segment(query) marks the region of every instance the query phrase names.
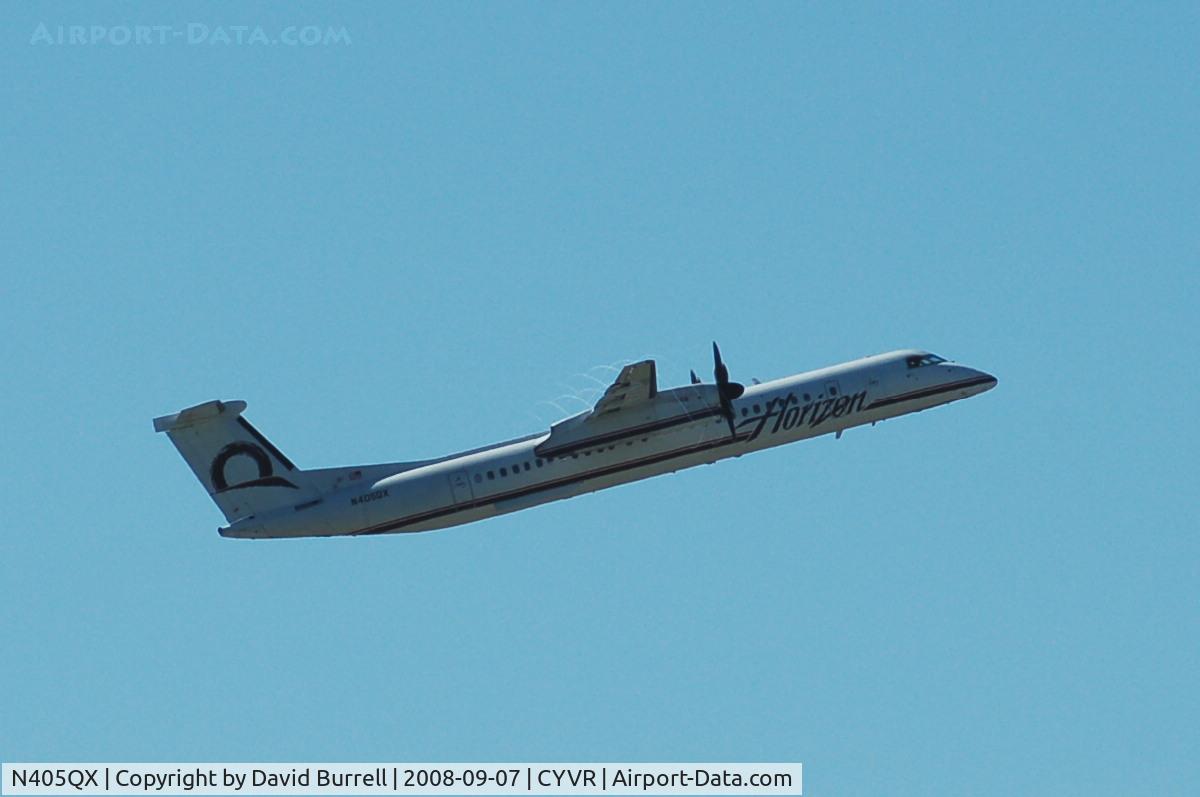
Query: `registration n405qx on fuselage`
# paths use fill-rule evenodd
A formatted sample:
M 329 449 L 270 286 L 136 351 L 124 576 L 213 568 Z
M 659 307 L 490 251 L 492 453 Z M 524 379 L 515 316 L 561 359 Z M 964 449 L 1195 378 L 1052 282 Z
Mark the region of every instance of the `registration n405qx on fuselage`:
M 732 381 L 714 342 L 714 383 L 702 383 L 693 372 L 690 385 L 659 391 L 653 359 L 627 365 L 591 409 L 552 425 L 547 431 L 432 460 L 324 469 L 299 469 L 241 415 L 247 405 L 241 401 L 211 401 L 154 420 L 154 430 L 166 432 L 230 523 L 218 531 L 226 537 L 259 538 L 359 535 L 423 531 L 467 523 L 718 460 L 883 420 L 976 395 L 996 386 L 996 377 L 920 350 L 894 351 L 747 387 Z

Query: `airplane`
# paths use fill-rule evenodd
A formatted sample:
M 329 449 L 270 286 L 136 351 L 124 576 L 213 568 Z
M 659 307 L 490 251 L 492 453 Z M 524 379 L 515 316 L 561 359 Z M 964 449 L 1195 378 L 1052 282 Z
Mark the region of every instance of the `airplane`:
M 687 468 L 825 434 L 840 436 L 847 429 L 919 411 L 983 393 L 997 385 L 996 377 L 919 349 L 897 350 L 750 386 L 734 383 L 714 341 L 714 383 L 703 383 L 692 370 L 690 384 L 660 391 L 654 359 L 627 364 L 592 408 L 554 424 L 548 430 L 435 459 L 340 468 L 300 469 L 242 416 L 246 402 L 213 400 L 152 421 L 156 432 L 165 432 L 230 523 L 218 532 L 230 538 L 286 538 L 371 535 L 432 530 L 460 525 Z

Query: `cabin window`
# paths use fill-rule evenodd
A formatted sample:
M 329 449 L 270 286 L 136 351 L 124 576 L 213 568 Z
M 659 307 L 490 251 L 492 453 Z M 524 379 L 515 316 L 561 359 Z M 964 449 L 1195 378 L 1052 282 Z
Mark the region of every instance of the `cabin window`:
M 488 472 L 487 470 L 487 478 L 490 480 L 494 480 L 495 476 L 495 472 L 493 470 L 489 470 Z
M 531 466 L 530 462 L 526 461 L 523 465 L 524 470 L 527 472 L 531 470 Z
M 543 467 L 543 461 L 540 457 L 535 460 L 536 467 L 540 468 Z
M 475 475 L 474 473 L 474 479 L 475 483 L 481 483 L 482 481 L 482 476 L 480 473 L 476 473 Z
M 830 386 L 829 391 L 830 389 L 830 395 L 832 396 L 836 396 L 838 391 L 836 386 Z
M 505 477 L 508 475 L 506 467 L 501 467 L 500 470 L 500 475 L 501 477 Z
M 759 403 L 758 405 L 757 403 L 753 405 L 753 409 L 756 414 L 757 414 L 761 413 L 761 409 Z
M 807 402 L 811 401 L 811 396 L 808 392 L 803 394 L 805 402 Z
M 746 407 L 742 407 L 741 409 L 741 413 L 744 418 L 748 415 L 748 408 Z

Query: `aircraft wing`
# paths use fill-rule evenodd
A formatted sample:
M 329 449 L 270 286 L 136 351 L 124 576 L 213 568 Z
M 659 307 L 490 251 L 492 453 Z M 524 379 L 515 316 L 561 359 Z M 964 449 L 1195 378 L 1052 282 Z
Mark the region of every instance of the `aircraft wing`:
M 646 436 L 685 423 L 690 423 L 721 413 L 715 385 L 693 384 L 659 393 L 657 385 L 656 366 L 652 359 L 626 365 L 590 411 L 585 411 L 552 425 L 549 436 L 534 448 L 539 456 L 558 456 L 590 447 L 607 445 L 634 436 Z
M 653 423 L 657 416 L 672 410 L 674 406 L 664 407 L 658 393 L 655 361 L 647 360 L 625 366 L 614 381 L 591 409 L 552 425 L 550 436 L 536 447 L 540 456 L 554 456 L 589 445 L 595 445 L 635 433 Z
M 651 400 L 657 393 L 656 365 L 654 360 L 644 360 L 624 367 L 612 385 L 608 387 L 592 410 L 592 416 L 597 417 L 616 412 L 624 408 Z

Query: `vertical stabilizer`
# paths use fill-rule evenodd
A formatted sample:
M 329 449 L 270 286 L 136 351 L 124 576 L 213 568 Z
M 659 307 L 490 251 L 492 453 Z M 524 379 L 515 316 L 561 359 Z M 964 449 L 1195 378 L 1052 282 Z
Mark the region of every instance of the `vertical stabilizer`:
M 246 408 L 246 402 L 213 400 L 154 420 L 155 431 L 165 432 L 227 519 L 231 521 L 284 506 L 299 504 L 318 497 L 318 492 L 304 473 L 255 428 L 240 415 Z

